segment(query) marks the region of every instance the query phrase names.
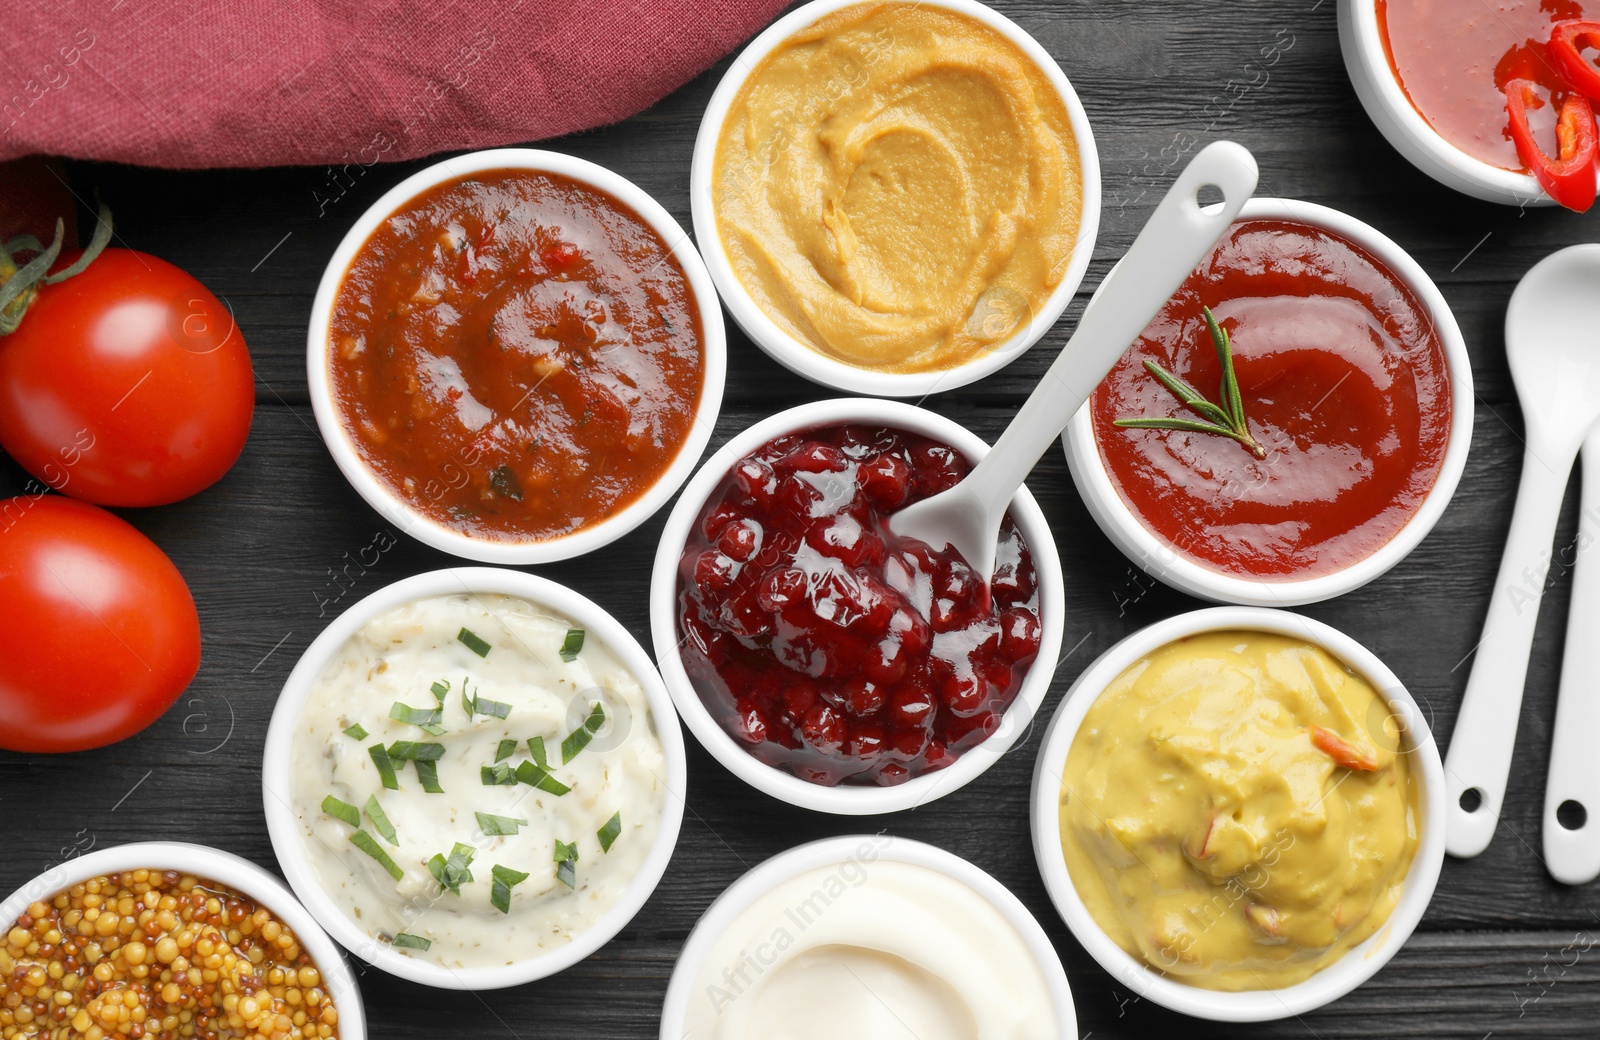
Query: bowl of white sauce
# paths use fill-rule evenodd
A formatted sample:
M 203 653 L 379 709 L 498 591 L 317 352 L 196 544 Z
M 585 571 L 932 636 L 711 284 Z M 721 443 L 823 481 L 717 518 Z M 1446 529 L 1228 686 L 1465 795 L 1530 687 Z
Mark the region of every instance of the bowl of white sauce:
M 686 754 L 670 698 L 650 658 L 620 623 L 590 600 L 552 581 L 517 571 L 459 567 L 418 575 L 390 585 L 349 608 L 308 647 L 284 686 L 269 728 L 262 767 L 266 817 L 275 853 L 294 892 L 328 933 L 361 959 L 408 980 L 444 988 L 478 990 L 517 985 L 561 971 L 597 950 L 629 922 L 658 884 L 678 838 L 686 788 Z
M 660 1026 L 661 1040 L 718 1040 L 823 1036 L 838 1040 L 967 1040 L 980 1037 L 1074 1040 L 1078 1036 L 1073 1001 L 1064 970 L 1046 934 L 1021 901 L 992 876 L 960 857 L 921 842 L 880 834 L 835 837 L 796 847 L 759 865 L 730 886 L 705 913 L 689 937 L 669 983 Z

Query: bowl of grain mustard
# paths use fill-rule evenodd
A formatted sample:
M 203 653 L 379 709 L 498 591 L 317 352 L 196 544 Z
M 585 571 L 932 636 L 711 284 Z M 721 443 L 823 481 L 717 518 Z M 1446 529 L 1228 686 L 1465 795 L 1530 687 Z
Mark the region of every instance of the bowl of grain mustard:
M 73 1036 L 96 1040 L 118 1037 L 226 1036 L 286 1040 L 365 1040 L 368 1028 L 357 978 L 334 943 L 276 876 L 249 861 L 216 848 L 184 842 L 152 841 L 96 849 L 53 866 L 0 902 L 0 1037 Z

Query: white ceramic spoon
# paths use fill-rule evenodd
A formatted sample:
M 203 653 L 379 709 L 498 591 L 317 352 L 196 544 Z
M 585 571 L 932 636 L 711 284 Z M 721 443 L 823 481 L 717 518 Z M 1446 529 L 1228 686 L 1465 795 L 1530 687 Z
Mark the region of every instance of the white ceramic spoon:
M 1584 884 L 1600 875 L 1600 742 L 1600 685 L 1595 680 L 1596 642 L 1600 632 L 1600 542 L 1585 543 L 1583 538 L 1600 539 L 1595 523 L 1600 520 L 1600 427 L 1591 427 L 1582 449 L 1580 532 L 1547 783 L 1542 833 L 1545 862 L 1553 878 L 1568 884 Z M 1571 278 L 1583 282 L 1588 312 L 1579 327 L 1571 330 L 1572 343 L 1600 356 L 1600 245 L 1577 246 L 1554 255 L 1572 268 Z M 1569 828 L 1559 819 L 1564 815 L 1577 826 Z M 1560 810 L 1566 802 L 1576 803 L 1563 815 Z
M 1525 275 L 1512 296 L 1506 319 L 1506 351 L 1525 423 L 1525 454 L 1511 527 L 1476 656 L 1445 762 L 1448 852 L 1461 858 L 1479 855 L 1491 842 L 1503 803 L 1539 606 L 1545 586 L 1554 530 L 1572 466 L 1587 431 L 1600 415 L 1600 341 L 1597 337 L 1596 299 L 1600 289 L 1600 244 L 1565 248 L 1540 262 Z M 1580 670 L 1575 662 L 1567 668 L 1569 675 Z M 1592 747 L 1585 752 L 1591 760 L 1598 756 Z
M 1227 229 L 1255 189 L 1259 168 L 1246 148 L 1230 142 L 1215 142 L 1200 151 L 1178 178 L 1121 261 L 1110 272 L 1086 308 L 1074 332 L 1047 373 L 992 449 L 957 486 L 894 513 L 888 524 L 897 535 L 918 538 L 936 547 L 953 546 L 987 583 L 994 569 L 1000 523 L 1010 502 L 1039 459 L 1055 442 L 1071 417 Z M 1222 203 L 1201 207 L 1197 196 L 1205 186 L 1214 186 L 1222 193 Z

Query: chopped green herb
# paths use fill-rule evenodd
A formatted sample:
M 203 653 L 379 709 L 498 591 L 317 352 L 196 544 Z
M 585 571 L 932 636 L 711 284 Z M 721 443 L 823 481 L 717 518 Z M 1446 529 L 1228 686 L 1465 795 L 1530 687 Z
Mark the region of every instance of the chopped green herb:
M 470 695 L 464 678 L 462 689 L 462 708 L 470 720 L 476 715 L 492 716 L 503 720 L 508 717 L 512 709 L 510 704 L 480 697 L 475 689 Z
M 442 707 L 446 697 L 450 690 L 450 682 L 441 680 L 431 684 L 430 690 Z
M 571 889 L 575 889 L 576 873 L 576 863 L 578 859 L 578 851 L 576 843 L 565 843 L 557 838 L 555 845 L 554 861 L 557 865 L 556 872 L 557 879 Z
M 365 804 L 365 812 L 374 824 L 375 828 L 384 839 L 391 845 L 398 845 L 397 834 L 392 824 L 384 812 L 375 795 L 372 795 Z
M 392 945 L 396 947 L 417 949 L 425 951 L 431 947 L 431 940 L 407 933 L 398 933 L 393 938 Z
M 622 826 L 621 822 L 620 811 L 618 811 L 598 830 L 597 835 L 603 851 L 608 852 L 620 834 Z
M 599 702 L 595 702 L 590 714 L 581 726 L 562 740 L 562 764 L 567 764 L 589 744 L 595 734 L 603 725 L 606 717 L 603 708 Z
M 530 754 L 537 765 L 542 769 L 548 770 L 549 766 L 546 754 L 544 738 L 539 735 L 528 740 Z
M 366 739 L 369 734 L 358 722 L 342 730 L 345 734 L 358 741 Z
M 582 629 L 573 628 L 568 630 L 558 653 L 563 661 L 570 663 L 574 661 L 582 650 L 585 640 L 586 632 Z
M 491 766 L 480 767 L 480 776 L 482 784 L 486 786 L 514 786 L 518 781 L 515 771 L 509 764 L 501 763 Z
M 491 471 L 489 481 L 491 489 L 500 495 L 518 502 L 523 501 L 523 489 L 519 479 L 513 470 L 509 466 L 502 464 Z
M 565 795 L 572 789 L 553 777 L 548 771 L 529 761 L 524 761 L 515 771 L 516 778 L 522 782 L 557 796 Z
M 403 723 L 420 727 L 431 735 L 437 736 L 443 734 L 444 730 L 441 724 L 443 716 L 442 708 L 417 709 L 399 702 L 393 702 L 389 714 L 390 718 Z
M 517 741 L 510 738 L 500 739 L 497 748 L 495 762 L 500 763 L 514 754 L 517 746 Z
M 439 783 L 437 769 L 437 762 L 433 760 L 418 759 L 413 764 L 419 780 L 425 793 L 445 793 Z
M 529 874 L 504 867 L 497 864 L 491 868 L 492 881 L 491 904 L 503 913 L 509 914 L 511 888 L 527 879 Z
M 398 790 L 399 784 L 393 763 L 384 745 L 377 743 L 368 748 L 369 754 L 380 776 L 382 785 L 385 789 Z
M 360 849 L 379 863 L 392 878 L 397 881 L 403 878 L 404 872 L 381 847 L 371 835 L 364 830 L 358 830 L 351 834 L 349 840 Z
M 429 870 L 441 887 L 459 896 L 461 886 L 474 880 L 469 865 L 476 851 L 472 847 L 458 842 L 454 846 L 448 858 L 441 854 L 435 854 L 428 862 Z
M 444 756 L 445 747 L 441 743 L 429 742 L 395 741 L 387 749 L 388 757 L 394 761 L 416 760 L 421 761 L 436 761 Z
M 453 847 L 444 868 L 446 878 L 452 882 L 454 892 L 459 895 L 459 889 L 462 884 L 469 883 L 474 879 L 469 867 L 476 851 L 470 846 L 457 842 Z
M 477 714 L 495 717 L 502 720 L 508 717 L 513 707 L 506 703 L 488 699 L 479 696 L 474 698 L 474 709 Z
M 330 794 L 324 798 L 321 807 L 323 812 L 340 820 L 354 827 L 360 827 L 360 809 L 335 797 Z
M 490 644 L 466 627 L 462 627 L 457 636 L 458 640 L 480 657 L 486 657 L 492 648 Z
M 482 833 L 487 836 L 496 836 L 517 835 L 520 826 L 527 825 L 528 821 L 524 819 L 506 817 L 480 812 L 475 812 L 475 816 Z

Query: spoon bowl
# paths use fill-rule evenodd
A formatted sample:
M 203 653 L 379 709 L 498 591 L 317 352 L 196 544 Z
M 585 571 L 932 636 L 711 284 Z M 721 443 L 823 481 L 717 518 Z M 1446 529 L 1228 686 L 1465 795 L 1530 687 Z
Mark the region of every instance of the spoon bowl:
M 1507 358 L 1530 433 L 1537 427 L 1554 442 L 1577 449 L 1600 410 L 1600 291 L 1600 244 L 1583 244 L 1560 250 L 1533 267 L 1520 282 L 1508 306 L 1505 331 Z
M 1525 422 L 1525 454 L 1510 532 L 1458 719 L 1445 762 L 1448 824 L 1447 849 L 1453 856 L 1478 856 L 1492 841 L 1506 787 L 1535 627 L 1551 558 L 1551 543 L 1570 472 L 1584 438 L 1600 417 L 1600 322 L 1596 318 L 1596 300 L 1600 298 L 1600 243 L 1562 249 L 1531 268 L 1514 291 L 1506 317 L 1506 352 Z
M 1232 223 L 1256 187 L 1259 168 L 1248 150 L 1231 142 L 1215 142 L 1199 152 L 1174 183 L 1123 259 L 1104 280 L 1056 360 L 987 456 L 955 487 L 905 508 L 890 518 L 889 527 L 897 535 L 921 540 L 936 548 L 953 547 L 987 584 L 994 570 L 999 528 L 1007 506 L 1041 456 L 1054 443 L 1076 411 Z M 1222 192 L 1222 202 L 1202 207 L 1198 195 L 1208 184 Z

